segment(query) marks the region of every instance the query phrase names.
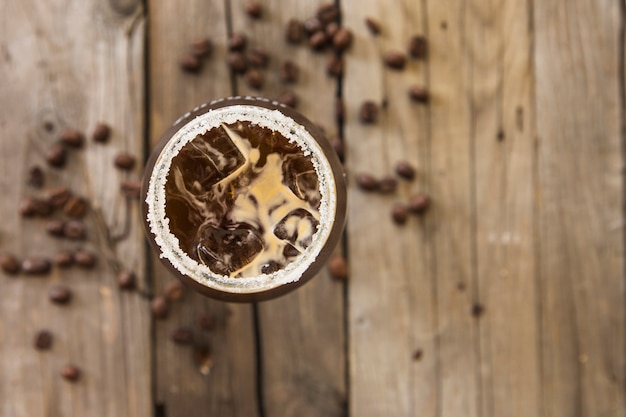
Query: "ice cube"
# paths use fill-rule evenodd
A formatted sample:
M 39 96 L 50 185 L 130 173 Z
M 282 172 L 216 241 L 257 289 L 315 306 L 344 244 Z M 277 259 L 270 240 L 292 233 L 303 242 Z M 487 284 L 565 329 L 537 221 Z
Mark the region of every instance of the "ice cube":
M 285 156 L 282 167 L 284 182 L 291 190 L 294 194 L 303 200 L 308 202 L 313 208 L 319 208 L 319 204 L 321 199 L 318 177 L 313 164 L 310 158 L 297 154 L 290 154 Z
M 229 275 L 233 272 L 238 270 L 248 264 L 262 251 L 264 246 L 262 237 L 254 230 L 244 225 L 238 225 L 233 227 L 223 228 L 210 225 L 205 225 L 198 232 L 196 248 L 196 254 L 199 261 L 206 265 L 214 272 L 224 275 Z
M 309 211 L 300 208 L 290 212 L 279 222 L 275 225 L 273 232 L 276 237 L 289 243 L 296 248 L 302 250 L 307 248 L 312 242 L 313 236 L 317 230 L 319 223 Z

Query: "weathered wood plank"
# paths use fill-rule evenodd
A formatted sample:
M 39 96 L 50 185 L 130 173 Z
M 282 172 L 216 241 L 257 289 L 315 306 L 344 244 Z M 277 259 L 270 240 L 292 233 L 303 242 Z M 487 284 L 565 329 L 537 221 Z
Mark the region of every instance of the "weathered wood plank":
M 575 0 L 566 4 L 556 1 L 534 1 L 535 56 L 538 148 L 538 170 L 539 246 L 542 342 L 543 403 L 545 416 L 620 416 L 626 413 L 624 382 L 625 376 L 624 268 L 623 158 L 621 147 L 623 129 L 623 85 L 618 80 L 623 79 L 620 46 L 621 27 L 623 20 L 619 2 Z
M 118 189 L 123 178 L 138 178 L 140 168 L 125 175 L 113 167 L 113 156 L 120 151 L 127 151 L 141 159 L 143 150 L 143 60 L 144 18 L 141 3 L 134 0 L 121 9 L 116 3 L 55 1 L 44 2 L 6 1 L 0 4 L 3 23 L 0 32 L 2 95 L 0 155 L 0 188 L 4 197 L 0 200 L 0 240 L 1 250 L 15 252 L 21 256 L 38 255 L 53 257 L 57 251 L 86 247 L 99 255 L 97 267 L 92 271 L 54 269 L 50 277 L 38 278 L 0 276 L 2 288 L 0 307 L 0 366 L 2 377 L 0 384 L 0 413 L 4 416 L 144 416 L 151 414 L 149 320 L 146 302 L 140 292 L 122 293 L 117 288 L 115 274 L 121 266 L 136 271 L 140 279 L 140 291 L 144 288 L 144 243 L 137 202 L 127 202 Z M 21 220 L 17 213 L 17 203 L 23 196 L 45 194 L 46 190 L 62 185 L 89 199 L 91 207 L 86 217 L 89 239 L 86 244 L 64 240 L 54 240 L 44 232 L 44 219 Z M 87 140 L 82 150 L 71 150 L 65 169 L 48 169 L 43 157 L 50 145 L 57 141 L 62 130 L 68 126 L 89 134 L 99 120 L 107 122 L 114 129 L 109 144 L 103 145 Z M 47 301 L 47 290 L 54 283 L 64 283 L 75 292 L 70 305 L 61 307 Z M 34 333 L 43 328 L 49 328 L 55 337 L 51 351 L 36 352 L 32 346 Z M 26 186 L 25 174 L 32 165 L 44 166 L 46 174 L 44 191 Z M 83 370 L 80 380 L 72 384 L 61 379 L 59 369 L 70 361 Z M 109 233 L 122 238 L 114 242 L 106 238 Z
M 258 305 L 261 356 L 263 400 L 266 416 L 345 416 L 346 391 L 345 380 L 346 365 L 343 288 L 340 283 L 331 281 L 325 269 L 303 287 L 278 299 L 265 302 Z M 334 111 L 336 80 L 326 75 L 325 66 L 330 53 L 313 53 L 305 43 L 296 47 L 284 41 L 284 30 L 289 19 L 294 18 L 302 21 L 314 16 L 321 1 L 301 2 L 263 1 L 263 18 L 254 21 L 244 11 L 245 0 L 231 0 L 232 27 L 234 32 L 243 32 L 249 37 L 248 50 L 259 46 L 270 54 L 269 68 L 260 71 L 265 75 L 265 87 L 259 91 L 251 89 L 240 76 L 237 82 L 237 92 L 246 95 L 261 95 L 274 98 L 286 90 L 292 90 L 298 98 L 297 110 L 323 127 L 330 134 L 336 133 Z M 278 76 L 280 65 L 286 60 L 292 60 L 299 68 L 298 81 L 292 85 L 283 84 Z
M 156 403 L 169 416 L 183 415 L 206 416 L 255 416 L 257 412 L 255 377 L 255 353 L 252 311 L 250 305 L 233 305 L 207 299 L 188 289 L 181 302 L 172 304 L 170 316 L 166 321 L 158 321 L 156 325 L 155 356 Z M 224 2 L 189 1 L 182 4 L 170 2 L 150 1 L 149 5 L 150 35 L 150 136 L 154 144 L 176 118 L 197 105 L 215 98 L 231 95 L 231 85 L 226 64 L 227 16 Z M 198 344 L 210 346 L 213 358 L 213 367 L 208 375 L 202 374 L 193 359 L 193 352 L 189 347 L 177 346 L 169 340 L 171 332 L 181 326 L 193 328 Z M 181 56 L 188 51 L 190 42 L 201 37 L 210 37 L 214 44 L 213 54 L 204 63 L 199 74 L 182 73 L 178 63 Z M 168 282 L 174 279 L 160 264 L 154 255 L 154 293 L 161 294 Z M 195 321 L 201 314 L 208 314 L 216 320 L 217 328 L 207 333 L 199 329 Z

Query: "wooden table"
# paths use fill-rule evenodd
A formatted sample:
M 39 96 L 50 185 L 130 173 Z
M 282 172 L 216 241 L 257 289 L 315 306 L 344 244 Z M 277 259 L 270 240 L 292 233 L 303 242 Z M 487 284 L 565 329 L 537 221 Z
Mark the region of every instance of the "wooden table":
M 312 53 L 308 47 L 286 45 L 283 33 L 287 20 L 313 17 L 320 1 L 263 0 L 264 17 L 253 21 L 244 11 L 244 0 L 138 1 L 0 0 L 0 252 L 51 257 L 61 248 L 73 250 L 85 246 L 100 256 L 95 270 L 54 268 L 46 277 L 0 275 L 0 416 L 247 416 L 305 416 L 622 417 L 626 415 L 626 304 L 624 280 L 624 4 L 616 0 L 401 0 L 340 0 L 342 25 L 354 31 L 354 45 L 345 53 L 345 77 L 328 77 L 325 69 L 330 53 Z M 152 320 L 148 303 L 173 280 L 146 248 L 137 201 L 122 196 L 120 181 L 140 178 L 141 166 L 127 173 L 113 167 L 113 156 L 124 150 L 143 160 L 162 132 L 180 115 L 203 101 L 235 94 L 276 96 L 288 87 L 299 97 L 298 109 L 344 140 L 349 184 L 349 219 L 342 248 L 350 262 L 350 280 L 337 283 L 325 272 L 291 295 L 256 305 L 221 303 L 186 291 L 182 300 L 172 303 L 167 320 Z M 17 210 L 21 198 L 41 195 L 62 184 L 90 200 L 87 243 L 53 239 L 45 234 L 46 219 L 22 219 Z M 230 74 L 225 62 L 228 33 L 245 32 L 251 47 L 264 47 L 271 56 L 264 89 L 258 92 Z M 363 193 L 354 183 L 355 173 L 392 174 L 397 160 L 408 160 L 419 169 L 414 182 L 401 181 L 396 192 L 385 195 Z M 47 168 L 45 153 L 67 127 L 79 129 L 88 137 L 82 150 L 70 150 L 64 169 Z M 194 37 L 211 37 L 216 49 L 198 74 L 182 73 L 177 62 Z M 430 49 L 426 60 L 409 59 L 403 71 L 385 68 L 381 56 L 392 50 L 405 51 L 410 36 L 425 34 Z M 432 195 L 432 210 L 399 226 L 390 221 L 391 207 L 418 191 Z M 174 344 L 169 335 L 180 326 L 192 328 L 197 345 L 211 350 L 199 366 L 193 347 Z M 279 64 L 289 58 L 300 66 L 300 78 L 293 87 L 284 86 L 277 77 Z M 70 305 L 58 306 L 47 301 L 48 288 L 62 282 L 75 292 Z M 356 115 L 365 99 L 381 105 L 377 123 L 363 126 Z M 114 280 L 121 267 L 135 271 L 139 279 L 137 291 L 121 291 Z M 32 337 L 43 328 L 55 336 L 51 350 L 35 351 Z M 406 93 L 412 85 L 425 86 L 432 96 L 428 105 L 411 102 Z M 42 191 L 25 183 L 29 170 L 39 164 L 47 174 Z M 93 143 L 91 133 L 100 120 L 113 127 L 108 144 Z M 58 371 L 69 361 L 81 368 L 81 378 L 73 383 L 61 379 Z M 381 22 L 381 36 L 373 37 L 363 22 L 369 16 Z M 215 319 L 214 329 L 203 331 L 196 322 L 204 313 Z M 345 119 L 336 121 L 334 109 L 338 95 L 345 102 Z

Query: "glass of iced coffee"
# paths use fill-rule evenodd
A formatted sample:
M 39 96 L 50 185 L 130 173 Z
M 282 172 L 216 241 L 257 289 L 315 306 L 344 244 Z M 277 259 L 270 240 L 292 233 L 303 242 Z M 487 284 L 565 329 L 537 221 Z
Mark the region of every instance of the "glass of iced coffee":
M 182 117 L 167 131 L 149 159 L 144 176 L 142 192 L 144 221 L 150 243 L 159 254 L 161 261 L 186 283 L 208 296 L 228 301 L 252 302 L 276 297 L 300 286 L 319 271 L 338 242 L 345 222 L 346 208 L 346 190 L 344 173 L 337 155 L 319 128 L 297 112 L 278 103 L 263 98 L 233 97 L 201 105 Z

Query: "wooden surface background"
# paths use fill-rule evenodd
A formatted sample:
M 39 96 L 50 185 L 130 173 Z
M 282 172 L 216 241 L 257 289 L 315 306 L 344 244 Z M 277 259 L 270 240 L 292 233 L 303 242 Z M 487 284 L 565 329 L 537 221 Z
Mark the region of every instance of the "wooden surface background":
M 338 0 L 342 25 L 354 31 L 354 44 L 345 54 L 346 74 L 339 79 L 325 75 L 328 53 L 312 53 L 307 47 L 286 45 L 282 34 L 287 20 L 312 17 L 322 1 L 262 0 L 264 16 L 253 21 L 244 13 L 245 0 L 182 1 L 134 0 L 0 0 L 0 252 L 51 257 L 59 250 L 86 246 L 100 255 L 95 270 L 55 269 L 46 277 L 0 275 L 0 416 L 221 416 L 626 417 L 626 289 L 624 285 L 624 45 L 626 6 L 619 0 Z M 141 177 L 140 165 L 128 173 L 115 169 L 111 161 L 120 150 L 144 160 L 161 133 L 181 114 L 202 102 L 235 94 L 276 96 L 290 87 L 299 98 L 298 109 L 333 134 L 344 135 L 349 182 L 349 218 L 342 250 L 351 262 L 348 282 L 333 281 L 325 272 L 293 294 L 256 305 L 221 303 L 186 291 L 165 320 L 152 319 L 148 303 L 173 280 L 146 247 L 137 202 L 119 194 L 119 181 Z M 22 197 L 38 195 L 63 184 L 91 201 L 86 223 L 90 239 L 86 244 L 55 240 L 46 235 L 44 219 L 23 219 L 16 210 Z M 228 34 L 245 32 L 251 47 L 264 47 L 271 55 L 264 88 L 258 93 L 230 74 L 225 62 Z M 393 195 L 363 194 L 354 183 L 355 173 L 390 174 L 398 159 L 410 160 L 419 170 L 414 182 L 402 182 Z M 88 136 L 83 150 L 71 151 L 65 169 L 46 168 L 45 153 L 66 126 L 79 129 Z M 433 196 L 431 211 L 398 227 L 390 219 L 390 206 L 420 190 Z M 427 60 L 409 60 L 403 72 L 385 68 L 381 56 L 391 50 L 405 51 L 410 35 L 426 35 L 430 47 Z M 182 73 L 177 61 L 194 37 L 212 37 L 216 49 L 199 74 Z M 193 329 L 197 345 L 212 352 L 199 366 L 194 348 L 173 344 L 169 335 L 180 326 Z M 280 63 L 289 58 L 300 66 L 300 78 L 293 87 L 284 86 L 276 76 Z M 68 306 L 53 305 L 46 299 L 49 286 L 63 282 L 75 292 Z M 119 291 L 114 278 L 121 268 L 133 269 L 140 280 L 136 292 Z M 376 125 L 359 124 L 358 108 L 367 99 L 382 106 Z M 47 169 L 44 190 L 27 186 L 25 176 L 34 164 Z M 432 94 L 429 106 L 410 102 L 406 92 L 411 85 L 425 86 Z M 31 340 L 44 327 L 55 335 L 51 351 L 36 351 Z M 114 129 L 108 144 L 95 144 L 89 136 L 100 120 Z M 59 369 L 69 361 L 83 370 L 74 384 L 60 378 Z M 381 23 L 381 36 L 373 37 L 363 22 L 369 16 Z M 337 121 L 333 109 L 338 96 L 344 99 L 346 118 Z M 216 322 L 210 332 L 198 328 L 197 319 L 206 314 Z

